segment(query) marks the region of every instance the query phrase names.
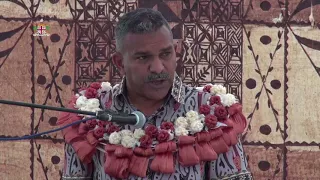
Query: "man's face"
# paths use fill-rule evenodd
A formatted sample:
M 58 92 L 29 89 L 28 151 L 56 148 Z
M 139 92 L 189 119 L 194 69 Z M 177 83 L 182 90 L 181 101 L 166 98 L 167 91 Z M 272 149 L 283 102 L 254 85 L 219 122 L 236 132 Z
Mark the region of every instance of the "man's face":
M 133 34 L 131 33 L 127 34 L 123 41 L 123 49 L 121 53 L 121 58 L 123 66 L 118 69 L 126 76 L 128 89 L 135 92 L 137 94 L 151 100 L 161 100 L 166 96 L 172 85 L 176 66 L 176 55 L 171 32 L 164 26 L 154 32 L 143 34 Z

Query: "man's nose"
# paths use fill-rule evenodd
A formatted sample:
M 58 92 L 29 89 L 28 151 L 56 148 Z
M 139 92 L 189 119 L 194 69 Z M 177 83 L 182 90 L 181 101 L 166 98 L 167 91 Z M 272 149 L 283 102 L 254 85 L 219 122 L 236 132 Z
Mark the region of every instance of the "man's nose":
M 162 60 L 158 57 L 157 57 L 153 59 L 150 65 L 150 72 L 153 73 L 159 74 L 159 73 L 163 72 L 164 68 L 164 65 Z

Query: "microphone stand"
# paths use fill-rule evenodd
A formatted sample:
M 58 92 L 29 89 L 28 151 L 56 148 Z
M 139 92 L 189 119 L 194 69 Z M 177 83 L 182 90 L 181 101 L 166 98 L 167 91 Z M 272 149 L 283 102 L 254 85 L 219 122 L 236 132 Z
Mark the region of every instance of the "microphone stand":
M 98 113 L 87 111 L 83 111 L 79 110 L 71 109 L 66 108 L 49 106 L 36 104 L 22 102 L 18 102 L 5 100 L 0 100 L 0 104 L 4 104 L 21 106 L 33 108 L 46 109 L 56 111 L 67 112 L 86 115 L 94 116 L 92 117 L 86 118 L 72 123 L 59 128 L 44 132 L 36 134 L 22 136 L 22 137 L 1 138 L 0 137 L 0 142 L 3 141 L 14 141 L 21 140 L 32 139 L 38 136 L 39 136 L 50 133 L 59 131 L 68 127 L 93 119 L 94 119 L 98 118 L 96 117 Z M 102 114 L 107 117 L 109 116 Z
M 30 139 L 40 135 L 47 134 L 58 131 L 73 125 L 93 119 L 98 119 L 104 121 L 117 122 L 115 123 L 122 124 L 131 124 L 137 126 L 143 126 L 146 120 L 145 121 L 145 116 L 140 112 L 133 112 L 134 117 L 135 121 L 132 121 L 132 117 L 128 118 L 126 117 L 122 117 L 120 113 L 115 112 L 111 112 L 110 110 L 99 111 L 95 112 L 86 111 L 71 109 L 61 107 L 57 107 L 42 105 L 30 103 L 12 101 L 4 100 L 0 100 L 0 104 L 4 104 L 22 106 L 26 107 L 44 109 L 56 111 L 75 113 L 77 114 L 93 116 L 93 117 L 86 118 L 72 123 L 60 128 L 37 134 L 29 135 L 21 137 L 13 138 L 0 138 L 0 141 L 10 141 L 17 140 Z M 116 119 L 118 120 L 113 120 L 113 115 L 117 116 Z
M 42 105 L 29 103 L 12 101 L 4 100 L 0 100 L 0 104 L 4 104 L 21 106 L 33 108 L 45 109 L 50 110 L 57 111 L 74 113 L 84 115 L 95 116 L 97 120 L 98 119 L 104 121 L 116 122 L 118 124 L 133 124 L 133 125 L 139 122 L 133 122 L 130 120 L 125 119 L 127 118 L 121 118 L 121 115 L 125 116 L 125 114 L 121 114 L 117 112 L 113 112 L 109 110 L 103 110 L 95 112 L 85 111 L 80 110 L 57 107 Z M 117 118 L 118 120 L 113 121 L 113 115 L 119 115 Z M 142 117 L 143 116 L 144 117 L 140 112 L 138 116 Z
M 43 105 L 35 104 L 31 103 L 19 102 L 4 100 L 0 100 L 0 104 L 4 104 L 13 105 L 21 106 L 33 108 L 44 109 L 63 112 L 68 112 L 73 113 L 86 115 L 97 116 L 97 113 L 88 111 L 77 110 L 73 109 L 64 108 L 60 107 L 56 107 Z

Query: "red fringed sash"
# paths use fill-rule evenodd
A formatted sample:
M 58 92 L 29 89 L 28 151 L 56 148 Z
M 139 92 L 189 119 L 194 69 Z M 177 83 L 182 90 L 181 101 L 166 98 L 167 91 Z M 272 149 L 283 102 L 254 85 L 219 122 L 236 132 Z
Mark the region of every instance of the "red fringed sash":
M 120 145 L 116 145 L 108 144 L 105 147 L 106 154 L 106 158 L 104 168 L 106 173 L 111 176 L 117 178 L 121 178 L 123 179 L 128 177 L 129 175 L 129 166 L 130 160 L 133 154 L 133 150 L 129 148 L 126 148 Z
M 179 163 L 183 166 L 190 166 L 198 164 L 200 161 L 198 155 L 197 155 L 193 145 L 194 145 L 195 141 L 195 137 L 191 136 L 179 136 L 178 139 L 178 159 Z
M 214 151 L 218 154 L 227 152 L 229 149 L 228 145 L 225 142 L 222 136 L 223 134 L 223 130 L 222 132 L 221 128 L 218 128 L 214 129 L 209 131 L 209 132 L 211 136 L 211 139 L 208 144 L 211 146 Z
M 84 162 L 86 163 L 90 163 L 92 161 L 92 157 L 95 153 L 96 151 L 96 147 L 98 143 L 98 140 L 94 137 L 93 132 L 94 131 L 90 131 L 84 136 L 87 137 L 83 139 L 78 141 L 73 142 L 72 145 L 74 149 L 77 153 L 78 157 Z
M 234 104 L 228 108 L 228 113 L 229 111 L 230 118 L 234 123 L 234 129 L 236 134 L 242 134 L 245 129 L 247 125 L 247 121 L 245 117 L 242 112 L 242 105 L 238 103 L 236 104 Z
M 129 172 L 137 176 L 142 177 L 146 177 L 146 173 L 148 168 L 149 163 L 149 159 L 153 154 L 153 152 L 151 148 L 145 149 L 143 148 L 137 147 L 134 149 L 134 153 L 131 159 L 131 161 L 129 167 Z
M 176 151 L 177 147 L 176 148 L 176 143 L 172 141 L 168 142 L 166 142 L 156 145 L 155 150 L 155 157 L 152 162 L 150 166 L 150 169 L 156 172 L 160 172 L 166 174 L 170 174 L 175 172 L 175 165 L 173 157 L 173 152 Z
M 195 146 L 195 150 L 201 162 L 202 161 L 209 161 L 216 160 L 218 156 L 217 157 L 217 153 L 208 145 L 208 143 L 211 139 L 211 136 L 209 132 L 198 132 L 200 133 L 196 133 L 196 141 L 197 139 Z
M 234 122 L 230 119 L 228 119 L 223 122 L 223 123 L 227 125 L 227 127 L 222 127 L 223 134 L 222 136 L 225 142 L 228 146 L 231 146 L 237 144 L 238 140 L 238 137 L 236 132 L 234 128 Z

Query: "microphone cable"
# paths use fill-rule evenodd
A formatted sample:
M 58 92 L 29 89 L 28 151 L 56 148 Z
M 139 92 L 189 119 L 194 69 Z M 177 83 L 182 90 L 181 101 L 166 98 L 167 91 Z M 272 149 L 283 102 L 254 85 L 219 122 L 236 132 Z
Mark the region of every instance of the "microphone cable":
M 85 122 L 89 120 L 95 119 L 98 117 L 94 116 L 93 117 L 87 118 L 77 121 L 74 122 L 69 124 L 62 127 L 47 131 L 31 135 L 27 135 L 20 137 L 3 138 L 0 138 L 0 141 L 16 141 L 23 140 L 32 139 L 39 136 L 46 134 L 48 134 L 59 131 L 71 126 L 79 124 L 83 122 Z

